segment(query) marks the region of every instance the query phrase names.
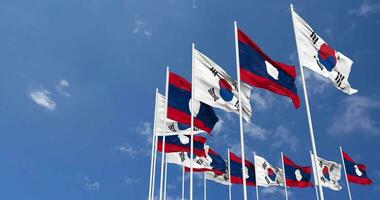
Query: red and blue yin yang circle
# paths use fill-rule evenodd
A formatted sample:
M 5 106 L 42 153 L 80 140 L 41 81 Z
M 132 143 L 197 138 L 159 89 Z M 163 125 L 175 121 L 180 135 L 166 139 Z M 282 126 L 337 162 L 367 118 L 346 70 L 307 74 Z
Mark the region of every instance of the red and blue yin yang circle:
M 324 166 L 322 172 L 324 177 L 329 181 L 330 181 L 330 175 L 329 170 L 327 166 Z
M 222 99 L 227 102 L 231 101 L 233 98 L 232 87 L 228 82 L 227 80 L 221 78 L 220 80 L 219 78 L 219 84 L 220 90 L 219 92 Z
M 318 53 L 318 58 L 320 63 L 329 71 L 330 71 L 336 66 L 337 60 L 335 54 L 335 50 L 332 48 L 326 43 L 325 43 L 321 45 L 319 50 Z
M 267 170 L 268 176 L 272 181 L 275 181 L 276 177 L 276 175 L 272 168 L 268 168 Z

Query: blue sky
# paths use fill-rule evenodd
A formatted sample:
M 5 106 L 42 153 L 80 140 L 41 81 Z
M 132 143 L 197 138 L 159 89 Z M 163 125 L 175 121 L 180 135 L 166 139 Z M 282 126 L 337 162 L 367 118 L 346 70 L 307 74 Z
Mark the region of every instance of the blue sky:
M 198 49 L 222 66 L 232 77 L 236 77 L 233 34 L 233 20 L 274 59 L 298 66 L 289 3 L 293 3 L 298 13 L 331 45 L 352 59 L 354 63 L 350 78 L 351 85 L 359 90 L 359 94 L 347 96 L 319 77 L 305 70 L 318 151 L 321 157 L 340 162 L 339 144 L 355 159 L 367 165 L 369 176 L 376 182 L 368 187 L 351 185 L 353 199 L 376 199 L 380 194 L 380 163 L 378 156 L 380 133 L 380 99 L 378 86 L 380 81 L 376 74 L 380 72 L 379 68 L 380 2 L 372 0 L 344 1 L 268 1 L 166 0 L 157 1 L 151 0 L 72 0 L 58 1 L 30 0 L 0 0 L 0 178 L 0 199 L 57 199 L 92 199 L 145 199 L 148 194 L 150 138 L 153 120 L 154 94 L 156 86 L 163 93 L 166 66 L 190 80 L 191 52 L 191 43 L 195 42 Z M 297 83 L 302 107 L 296 111 L 289 100 L 255 88 L 251 100 L 254 112 L 251 124 L 245 126 L 246 151 L 248 158 L 252 160 L 254 151 L 279 166 L 281 151 L 301 165 L 310 165 L 308 152 L 311 148 L 301 85 L 299 79 Z M 227 158 L 227 146 L 239 154 L 238 115 L 217 110 L 220 121 L 212 137 L 207 137 L 209 145 Z M 168 195 L 172 200 L 180 197 L 180 168 L 170 164 L 168 179 Z M 228 199 L 227 187 L 208 181 L 208 199 Z M 314 189 L 289 189 L 291 199 L 314 199 Z M 283 199 L 282 188 L 260 189 L 260 197 L 268 199 Z M 348 199 L 344 180 L 342 180 L 343 190 L 338 192 L 325 189 L 325 197 L 329 199 Z M 195 198 L 200 199 L 203 194 L 199 175 L 195 177 Z M 233 199 L 241 199 L 242 187 L 233 185 Z M 249 188 L 249 198 L 254 199 L 254 188 Z

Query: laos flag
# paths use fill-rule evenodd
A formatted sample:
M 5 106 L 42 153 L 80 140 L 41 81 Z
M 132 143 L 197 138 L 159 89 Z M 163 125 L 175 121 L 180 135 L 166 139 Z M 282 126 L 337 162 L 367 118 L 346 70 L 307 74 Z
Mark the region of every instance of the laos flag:
M 174 135 L 170 136 L 165 136 L 165 153 L 182 152 L 190 152 L 191 149 L 190 144 L 190 140 L 191 136 L 185 135 Z M 205 144 L 206 140 L 204 137 L 198 136 L 193 136 L 194 140 L 194 154 L 198 156 L 202 156 L 204 157 L 206 155 L 205 150 Z M 158 136 L 157 147 L 158 151 L 162 152 L 162 150 L 163 136 Z
M 346 168 L 347 178 L 349 182 L 364 185 L 368 185 L 372 183 L 372 181 L 371 179 L 367 177 L 366 168 L 366 166 L 362 164 L 358 164 L 344 152 L 342 151 L 343 156 L 344 160 L 345 168 Z
M 310 181 L 311 175 L 311 167 L 306 167 L 300 166 L 296 164 L 287 157 L 283 156 L 286 179 L 286 186 L 291 187 L 296 187 L 303 188 L 308 187 L 313 185 Z
M 273 60 L 266 55 L 255 42 L 254 42 L 244 33 L 238 29 L 238 42 L 239 50 L 240 68 L 240 72 L 241 80 L 250 85 L 260 88 L 266 89 L 274 93 L 288 97 L 292 100 L 293 104 L 297 109 L 300 105 L 300 101 L 297 93 L 297 89 L 295 83 L 296 75 L 296 71 L 294 66 L 290 66 Z
M 169 79 L 168 104 L 167 117 L 180 123 L 185 124 L 188 126 L 191 124 L 191 91 L 192 87 L 190 83 L 185 79 L 178 75 L 174 73 L 169 73 Z M 213 128 L 218 121 L 218 117 L 216 115 L 212 107 L 208 105 L 198 101 L 194 101 L 194 109 L 193 113 L 194 117 L 194 127 L 198 128 L 208 133 L 210 133 Z
M 236 184 L 243 184 L 242 164 L 242 159 L 238 157 L 234 154 L 230 152 L 230 165 L 231 183 Z M 246 175 L 245 173 L 244 177 L 246 180 L 246 184 L 249 186 L 254 186 L 256 185 L 255 174 L 255 170 L 254 165 L 250 162 L 246 160 L 245 163 L 245 169 Z

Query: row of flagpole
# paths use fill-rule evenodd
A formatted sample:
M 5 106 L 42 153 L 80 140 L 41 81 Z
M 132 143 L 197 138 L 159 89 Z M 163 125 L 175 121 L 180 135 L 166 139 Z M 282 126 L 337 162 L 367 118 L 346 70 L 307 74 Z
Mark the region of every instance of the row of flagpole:
M 297 33 L 295 30 L 294 14 L 293 5 L 290 5 L 292 15 L 292 19 L 299 63 L 302 84 L 304 95 L 305 106 L 309 130 L 312 149 L 313 169 L 313 175 L 316 182 L 316 193 L 317 199 L 324 200 L 324 196 L 322 186 L 319 179 L 320 175 L 317 169 L 317 157 L 318 157 L 315 139 L 311 114 L 308 97 L 307 88 L 304 75 L 303 66 L 300 57 L 300 48 L 297 39 Z M 154 120 L 154 131 L 152 139 L 152 151 L 149 186 L 149 198 L 154 199 L 154 191 L 156 167 L 157 140 L 156 131 L 157 127 L 156 120 L 157 117 L 155 113 Z M 163 134 L 161 162 L 159 200 L 166 200 L 167 162 L 165 156 L 165 134 Z M 237 71 L 238 97 L 241 103 L 241 89 L 239 52 L 238 33 L 237 22 L 235 21 L 234 23 L 236 67 Z M 245 161 L 244 136 L 243 123 L 242 104 L 239 102 L 239 120 L 240 142 L 242 162 L 242 174 L 246 174 Z M 194 102 L 191 101 L 190 109 L 191 115 L 191 128 L 190 151 L 190 157 L 194 158 L 194 145 L 193 141 L 194 121 Z M 165 99 L 165 115 L 167 116 L 169 73 L 169 67 L 167 67 L 166 72 Z M 190 179 L 189 190 L 190 200 L 193 200 L 193 169 L 192 162 L 190 162 Z M 194 86 L 195 69 L 194 71 L 194 55 L 195 45 L 193 42 L 192 47 L 192 78 L 191 82 Z M 182 199 L 184 199 L 185 187 L 184 188 L 185 171 L 183 166 L 182 173 Z M 244 200 L 247 200 L 246 178 L 243 178 L 243 196 Z M 344 163 L 343 163 L 349 196 L 350 200 L 352 199 Z M 206 174 L 204 174 L 204 199 L 206 199 Z M 232 199 L 231 189 L 231 185 L 229 185 L 229 199 Z M 195 87 L 192 87 L 191 92 L 191 96 L 194 96 Z M 257 184 L 256 186 L 256 198 L 259 199 Z M 165 132 L 166 121 L 166 117 L 165 117 L 163 123 L 164 130 Z M 286 200 L 288 198 L 285 180 L 285 190 Z M 283 167 L 284 168 L 283 156 L 281 152 L 281 156 Z M 157 103 L 157 88 L 156 90 L 156 105 Z M 342 161 L 343 159 L 342 149 L 341 151 Z M 230 165 L 230 159 L 228 159 L 228 165 Z M 229 176 L 231 175 L 229 169 Z

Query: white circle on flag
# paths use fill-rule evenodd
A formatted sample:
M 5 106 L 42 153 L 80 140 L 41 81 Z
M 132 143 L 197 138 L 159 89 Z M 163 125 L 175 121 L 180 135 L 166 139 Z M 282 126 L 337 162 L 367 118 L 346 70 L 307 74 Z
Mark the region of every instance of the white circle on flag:
M 354 164 L 355 172 L 359 177 L 362 176 L 363 173 L 361 171 L 356 164 L 355 166 Z
M 297 181 L 301 181 L 302 179 L 302 175 L 299 169 L 298 168 L 295 172 L 295 176 Z

